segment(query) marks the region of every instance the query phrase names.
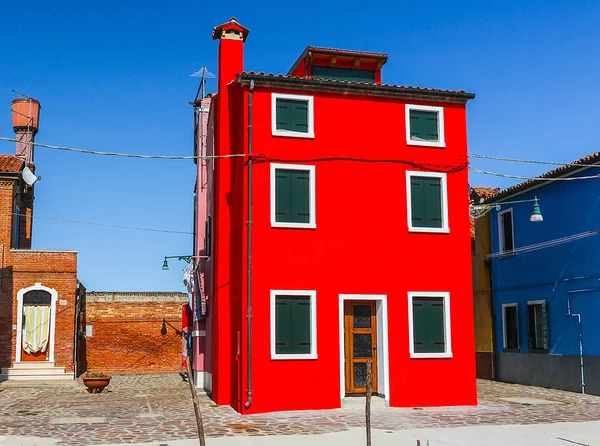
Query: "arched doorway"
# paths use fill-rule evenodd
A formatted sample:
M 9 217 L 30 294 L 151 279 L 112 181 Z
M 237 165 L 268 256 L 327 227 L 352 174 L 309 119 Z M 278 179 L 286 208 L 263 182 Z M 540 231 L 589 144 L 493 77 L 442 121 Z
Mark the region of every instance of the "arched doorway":
M 56 290 L 43 286 L 38 282 L 32 287 L 19 290 L 17 297 L 18 303 L 16 362 L 41 361 L 54 362 L 55 311 L 57 296 Z

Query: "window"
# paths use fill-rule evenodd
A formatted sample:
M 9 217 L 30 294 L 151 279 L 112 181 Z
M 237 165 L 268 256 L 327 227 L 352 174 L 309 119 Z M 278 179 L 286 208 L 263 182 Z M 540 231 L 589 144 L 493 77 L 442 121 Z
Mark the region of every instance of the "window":
M 301 228 L 316 228 L 315 207 L 315 166 L 283 164 L 271 164 L 271 226 L 276 227 Z
M 415 358 L 452 358 L 450 320 L 449 293 L 445 292 L 410 292 L 409 297 L 409 329 L 410 357 Z
M 439 107 L 412 105 L 406 104 L 406 136 L 408 145 L 414 145 L 434 147 L 445 147 L 444 132 L 444 123 L 443 108 Z
M 21 218 L 21 212 L 19 207 L 15 205 L 12 224 L 13 224 L 12 231 L 12 241 L 11 248 L 19 248 L 20 242 Z
M 316 340 L 316 291 L 271 290 L 271 359 L 317 359 Z
M 310 138 L 314 138 L 314 132 L 313 125 L 314 120 L 313 111 L 313 97 L 311 96 L 280 94 L 272 93 L 272 134 L 278 136 L 286 136 Z
M 312 78 L 319 78 L 339 80 L 345 80 L 353 82 L 375 82 L 375 70 L 370 70 L 334 67 L 311 65 L 311 74 Z
M 212 218 L 210 214 L 208 217 L 207 215 L 207 219 L 205 222 L 205 229 L 204 250 L 204 255 L 208 257 L 212 257 Z
M 527 306 L 528 347 L 530 351 L 547 352 L 549 345 L 548 309 L 547 305 L 545 301 L 530 301 Z
M 500 252 L 511 251 L 514 249 L 514 241 L 513 222 L 512 209 L 507 209 L 507 210 L 499 212 L 498 216 L 499 236 L 499 248 Z
M 449 232 L 448 221 L 447 198 L 446 175 L 442 173 L 420 172 L 407 171 L 407 191 L 408 223 L 409 231 L 418 232 Z
M 502 307 L 503 333 L 503 345 L 504 351 L 513 351 L 518 352 L 520 348 L 519 340 L 518 317 L 518 307 L 516 303 L 512 303 L 510 304 L 503 304 Z

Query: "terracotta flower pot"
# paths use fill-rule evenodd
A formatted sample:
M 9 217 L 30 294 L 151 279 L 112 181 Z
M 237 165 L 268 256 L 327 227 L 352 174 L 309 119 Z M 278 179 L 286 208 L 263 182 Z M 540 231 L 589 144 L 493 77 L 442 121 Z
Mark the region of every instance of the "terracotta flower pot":
M 107 385 L 108 386 L 112 377 L 108 376 L 104 377 L 82 377 L 83 383 L 87 388 L 88 392 L 93 393 L 101 393 Z

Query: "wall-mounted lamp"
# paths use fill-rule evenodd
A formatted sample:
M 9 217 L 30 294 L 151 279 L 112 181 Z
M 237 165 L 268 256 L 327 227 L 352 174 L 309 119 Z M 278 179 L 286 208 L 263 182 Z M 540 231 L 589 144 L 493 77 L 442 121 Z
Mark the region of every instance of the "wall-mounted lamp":
M 493 209 L 500 212 L 501 206 L 506 205 L 530 202 L 533 202 L 533 211 L 530 217 L 530 222 L 542 222 L 543 218 L 538 201 L 537 196 L 533 199 L 523 200 L 510 201 L 506 202 L 500 202 L 481 205 L 470 205 L 470 216 L 475 219 L 479 218 L 485 215 Z
M 162 270 L 169 270 L 168 262 L 167 259 L 176 259 L 179 261 L 186 261 L 184 262 L 189 263 L 191 262 L 195 259 L 205 259 L 210 257 L 208 256 L 165 256 L 162 268 Z

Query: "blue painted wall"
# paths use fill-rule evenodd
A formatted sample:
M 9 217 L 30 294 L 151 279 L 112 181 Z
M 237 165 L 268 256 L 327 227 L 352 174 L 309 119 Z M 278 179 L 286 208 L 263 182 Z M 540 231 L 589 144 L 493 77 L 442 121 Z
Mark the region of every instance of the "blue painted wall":
M 579 331 L 577 318 L 567 315 L 567 307 L 570 300 L 572 313 L 581 313 L 584 352 L 585 356 L 600 356 L 600 235 L 594 235 L 587 238 L 508 257 L 492 259 L 492 282 L 495 318 L 495 335 L 496 351 L 503 352 L 503 337 L 502 304 L 518 303 L 520 353 L 528 353 L 527 324 L 527 301 L 545 300 L 548 306 L 550 341 L 549 355 L 579 355 Z M 524 200 L 538 197 L 544 221 L 537 224 L 529 221 L 533 208 L 532 203 L 522 203 L 502 206 L 501 212 L 512 207 L 515 249 L 600 228 L 600 178 L 568 181 L 556 181 L 501 201 Z M 499 252 L 498 212 L 492 210 L 490 220 L 493 252 Z M 588 169 L 575 176 L 588 176 L 600 173 L 599 169 Z

